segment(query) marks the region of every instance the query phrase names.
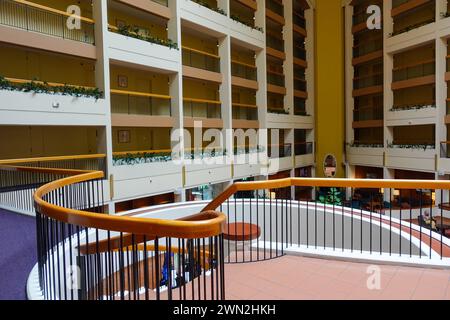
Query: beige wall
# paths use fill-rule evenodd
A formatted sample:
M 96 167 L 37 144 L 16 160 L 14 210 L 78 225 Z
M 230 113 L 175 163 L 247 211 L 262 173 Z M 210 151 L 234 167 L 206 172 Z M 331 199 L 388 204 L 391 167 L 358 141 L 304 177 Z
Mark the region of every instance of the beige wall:
M 95 87 L 94 62 L 87 60 L 74 58 L 61 55 L 22 49 L 6 46 L 0 46 L 0 75 L 7 77 L 31 80 L 38 80 L 50 82 L 65 83 L 74 85 L 89 86 Z
M 32 157 L 53 156 L 74 155 L 93 154 L 97 153 L 97 129 L 92 127 L 37 127 L 15 126 L 0 126 L 0 135 L 3 139 L 0 139 L 0 159 L 8 159 Z

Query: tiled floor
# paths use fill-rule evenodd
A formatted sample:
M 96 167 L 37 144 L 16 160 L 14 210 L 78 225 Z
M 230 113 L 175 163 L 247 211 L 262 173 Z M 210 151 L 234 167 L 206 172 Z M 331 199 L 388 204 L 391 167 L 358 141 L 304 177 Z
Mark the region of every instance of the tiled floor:
M 356 263 L 289 256 L 286 256 L 275 260 L 241 265 L 226 265 L 226 291 L 228 300 L 252 300 L 259 299 L 263 300 L 304 299 L 336 299 L 340 300 L 349 299 L 446 299 L 450 300 L 450 270 L 441 270 L 379 265 L 380 277 L 380 288 L 373 290 L 368 289 L 367 283 L 370 276 L 367 272 L 370 264 Z

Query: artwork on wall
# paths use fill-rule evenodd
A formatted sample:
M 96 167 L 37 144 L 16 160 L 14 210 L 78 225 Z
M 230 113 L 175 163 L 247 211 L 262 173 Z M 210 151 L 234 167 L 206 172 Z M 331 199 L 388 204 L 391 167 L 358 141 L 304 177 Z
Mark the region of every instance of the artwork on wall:
M 336 176 L 337 166 L 337 161 L 335 156 L 330 154 L 325 157 L 324 164 L 323 163 L 325 177 L 330 178 L 332 178 Z
M 130 131 L 128 130 L 119 130 L 118 133 L 118 142 L 121 143 L 130 143 Z
M 124 75 L 119 75 L 118 78 L 118 87 L 123 88 L 127 88 L 128 86 L 128 77 Z

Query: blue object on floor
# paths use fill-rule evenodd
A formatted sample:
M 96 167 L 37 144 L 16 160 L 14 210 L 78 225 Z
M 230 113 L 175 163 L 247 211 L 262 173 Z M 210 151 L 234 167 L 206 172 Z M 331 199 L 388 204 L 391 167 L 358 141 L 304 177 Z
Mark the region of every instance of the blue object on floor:
M 33 217 L 29 217 L 0 209 L 0 300 L 27 300 L 26 289 L 26 284 L 29 274 L 37 261 L 36 252 L 36 241 L 35 220 Z

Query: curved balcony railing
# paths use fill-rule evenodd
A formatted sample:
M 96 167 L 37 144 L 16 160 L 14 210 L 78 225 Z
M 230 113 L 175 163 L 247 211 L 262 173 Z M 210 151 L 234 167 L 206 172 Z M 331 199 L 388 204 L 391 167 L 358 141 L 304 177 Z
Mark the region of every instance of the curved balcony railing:
M 51 181 L 57 174 L 52 175 L 44 173 L 40 174 L 34 173 L 32 168 L 36 167 L 43 168 L 55 168 L 63 172 L 66 170 L 97 170 L 106 173 L 106 154 L 92 154 L 89 155 L 54 156 L 18 159 L 0 160 L 0 205 L 4 208 L 29 214 L 33 214 L 34 210 L 32 194 L 41 186 Z M 16 167 L 21 167 L 21 170 L 16 170 Z
M 71 15 L 66 12 L 55 9 L 31 2 L 27 1 L 0 0 L 0 24 L 9 26 L 25 30 L 44 34 L 60 38 L 82 42 L 90 44 L 95 44 L 94 29 L 95 24 L 93 20 L 85 17 L 79 17 L 80 28 L 68 28 L 69 22 Z
M 447 237 L 448 221 L 445 210 L 433 200 L 435 196 L 444 198 L 444 194 L 448 194 L 450 186 L 447 181 L 331 179 L 301 178 L 288 178 L 280 180 L 235 183 L 207 205 L 204 211 L 219 210 L 227 215 L 226 234 L 235 233 L 248 235 L 248 238 L 224 238 L 225 263 L 238 263 L 262 261 L 276 258 L 291 253 L 319 254 L 337 256 L 372 259 L 379 261 L 422 263 L 430 262 L 446 266 L 450 260 L 450 241 Z M 292 199 L 292 195 L 305 188 L 311 188 L 311 200 L 297 201 Z
M 15 175 L 24 174 L 35 176 L 45 176 L 49 182 L 37 189 L 34 195 L 37 228 L 38 260 L 36 275 L 42 294 L 42 298 L 50 300 L 165 300 L 224 299 L 223 233 L 225 222 L 225 215 L 214 212 L 205 212 L 178 220 L 166 220 L 113 216 L 105 214 L 103 186 L 104 173 L 100 171 L 88 171 L 14 167 L 12 171 Z

